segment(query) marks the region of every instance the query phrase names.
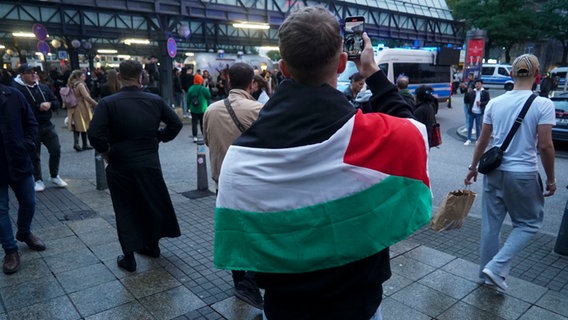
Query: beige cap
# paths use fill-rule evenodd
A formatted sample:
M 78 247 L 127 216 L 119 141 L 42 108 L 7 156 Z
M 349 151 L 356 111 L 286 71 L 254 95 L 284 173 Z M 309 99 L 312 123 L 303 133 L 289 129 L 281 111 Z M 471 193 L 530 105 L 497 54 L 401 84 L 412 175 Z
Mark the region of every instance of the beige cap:
M 537 57 L 531 54 L 523 54 L 515 59 L 512 65 L 512 77 L 535 77 L 539 72 L 539 62 Z

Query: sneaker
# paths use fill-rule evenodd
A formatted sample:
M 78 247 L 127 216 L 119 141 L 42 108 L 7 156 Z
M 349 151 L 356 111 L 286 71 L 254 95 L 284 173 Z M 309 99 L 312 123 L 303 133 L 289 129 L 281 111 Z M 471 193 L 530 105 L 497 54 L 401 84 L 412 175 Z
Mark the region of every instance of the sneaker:
M 262 310 L 263 308 L 263 299 L 258 288 L 236 288 L 235 291 L 235 296 L 246 303 L 258 309 Z
M 487 278 L 489 280 L 496 286 L 502 290 L 504 291 L 508 289 L 508 286 L 504 280 L 504 278 L 497 275 L 487 268 L 483 268 L 482 272 Z
M 34 187 L 36 192 L 40 192 L 44 191 L 46 187 L 45 186 L 44 182 L 41 180 L 37 180 L 35 183 L 35 187 Z
M 198 138 L 197 137 L 193 137 L 193 141 L 195 144 L 198 140 Z
M 57 186 L 57 187 L 62 188 L 66 187 L 68 184 L 64 181 L 58 176 L 51 178 L 51 182 Z
M 464 146 L 468 146 L 471 145 L 472 141 L 471 143 L 471 140 L 466 140 L 464 144 Z

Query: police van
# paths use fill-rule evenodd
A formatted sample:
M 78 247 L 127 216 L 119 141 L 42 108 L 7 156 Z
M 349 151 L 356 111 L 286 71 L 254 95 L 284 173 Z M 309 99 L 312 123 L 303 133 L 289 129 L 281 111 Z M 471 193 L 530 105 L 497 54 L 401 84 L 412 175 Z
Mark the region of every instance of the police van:
M 553 78 L 557 78 L 558 80 L 558 86 L 557 90 L 563 91 L 566 83 L 566 80 L 568 71 L 568 67 L 556 67 L 550 71 L 550 76 Z
M 481 79 L 483 82 L 483 87 L 487 89 L 489 88 L 498 89 L 503 89 L 507 91 L 512 90 L 514 86 L 514 82 L 510 75 L 511 65 L 507 64 L 483 64 L 481 72 Z
M 408 89 L 414 94 L 415 89 L 421 85 L 426 85 L 431 86 L 434 90 L 433 95 L 437 97 L 439 101 L 444 101 L 450 97 L 451 85 L 451 69 L 449 65 L 436 65 L 436 52 L 427 50 L 416 49 L 385 48 L 375 52 L 375 60 L 381 69 L 392 83 L 396 83 L 397 78 L 403 75 L 409 77 L 409 84 Z M 338 76 L 338 90 L 343 91 L 350 85 L 350 76 L 357 71 L 355 64 L 349 60 L 345 71 Z

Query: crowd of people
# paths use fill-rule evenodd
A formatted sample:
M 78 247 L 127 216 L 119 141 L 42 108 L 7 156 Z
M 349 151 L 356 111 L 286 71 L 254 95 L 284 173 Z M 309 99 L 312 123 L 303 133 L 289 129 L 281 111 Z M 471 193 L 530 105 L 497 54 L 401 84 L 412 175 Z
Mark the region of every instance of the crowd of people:
M 198 142 L 199 131 L 209 149 L 216 192 L 214 266 L 232 271 L 236 297 L 262 310 L 264 319 L 381 319 L 382 284 L 391 277 L 389 246 L 406 237 L 430 221 L 432 202 L 428 172 L 428 136 L 435 122 L 439 104 L 430 86 L 419 86 L 413 95 L 408 89 L 409 79 L 403 75 L 392 85 L 375 62 L 370 38 L 363 32 L 364 48 L 349 87 L 343 92 L 337 91 L 337 74 L 345 70 L 348 57 L 343 48 L 339 23 L 333 14 L 322 7 L 307 7 L 291 13 L 278 30 L 281 58 L 277 72 L 262 71 L 244 63 L 236 63 L 221 71 L 215 81 L 207 70 L 197 70 L 187 67 L 173 70 L 174 107 L 179 107 L 191 120 L 193 142 Z M 61 147 L 51 114 L 61 108 L 67 109 L 67 129 L 73 133 L 73 147 L 77 152 L 94 148 L 107 163 L 106 172 L 122 253 L 116 260 L 119 267 L 132 273 L 138 269 L 134 253 L 160 258 L 160 239 L 182 235 L 161 169 L 158 146 L 176 138 L 184 124 L 169 103 L 156 93 L 157 69 L 154 59 L 145 67 L 138 61 L 126 60 L 116 70 L 98 71 L 90 78 L 85 71 L 51 68 L 47 74 L 24 63 L 12 74 L 2 69 L 0 93 L 0 238 L 5 254 L 2 271 L 7 274 L 18 272 L 20 261 L 16 240 L 26 243 L 32 250 L 46 250 L 45 244 L 31 232 L 37 192 L 45 190 L 41 168 L 41 146 L 48 148 L 50 183 L 62 188 L 68 185 L 59 175 Z M 554 153 L 550 131 L 554 121 L 554 110 L 549 98 L 538 97 L 529 111 L 514 144 L 505 152 L 501 168 L 485 175 L 483 194 L 480 281 L 506 291 L 511 257 L 520 251 L 542 224 L 544 197 L 555 194 Z M 469 144 L 473 141 L 471 132 L 475 123 L 477 142 L 464 184 L 477 179 L 477 166 L 491 139 L 499 146 L 522 104 L 532 94 L 531 87 L 538 72 L 538 59 L 531 54 L 517 58 L 511 68 L 515 86 L 511 92 L 491 100 L 480 79 L 472 79 L 473 86 L 464 95 Z M 8 187 L 14 191 L 19 203 L 15 238 L 8 209 Z M 498 235 L 504 215 L 510 214 L 514 229 L 501 250 Z M 71 88 L 77 103 L 65 102 L 58 93 L 61 87 Z M 373 96 L 363 105 L 354 98 L 366 85 Z M 537 148 L 547 177 L 543 188 L 536 165 Z

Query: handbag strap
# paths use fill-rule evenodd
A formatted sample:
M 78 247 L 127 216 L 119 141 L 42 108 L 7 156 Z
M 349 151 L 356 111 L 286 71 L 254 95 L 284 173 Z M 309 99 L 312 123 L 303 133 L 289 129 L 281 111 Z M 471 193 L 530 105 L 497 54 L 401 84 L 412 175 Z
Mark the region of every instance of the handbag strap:
M 521 124 L 530 106 L 537 96 L 535 94 L 531 94 L 531 95 L 527 100 L 524 105 L 521 111 L 516 119 L 505 140 L 501 146 L 500 145 L 500 149 L 504 152 L 507 148 L 516 132 Z
M 231 117 L 233 121 L 242 134 L 246 129 L 238 119 L 232 107 L 231 106 L 228 98 L 227 97 L 224 101 L 225 106 Z

